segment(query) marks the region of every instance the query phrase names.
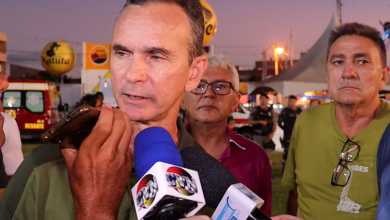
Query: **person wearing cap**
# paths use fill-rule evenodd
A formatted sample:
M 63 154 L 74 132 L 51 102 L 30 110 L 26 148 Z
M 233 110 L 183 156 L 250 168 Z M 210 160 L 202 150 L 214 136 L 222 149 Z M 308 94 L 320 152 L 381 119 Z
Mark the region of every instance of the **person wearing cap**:
M 302 111 L 302 109 L 296 106 L 297 98 L 296 96 L 292 95 L 291 94 L 288 98 L 288 103 L 287 107 L 282 110 L 278 117 L 278 123 L 279 127 L 283 130 L 284 134 L 282 141 L 283 142 L 282 146 L 284 149 L 282 160 L 282 162 L 283 170 L 285 165 L 288 153 L 289 146 L 291 138 L 292 131 L 297 117 Z
M 273 110 L 272 106 L 268 106 L 269 96 L 263 92 L 260 96 L 260 106 L 253 108 L 251 112 L 249 117 L 248 124 L 252 126 L 254 130 L 253 140 L 258 144 L 265 149 L 269 157 L 271 152 L 275 150 L 275 145 L 272 139 L 274 135 L 277 125 L 277 113 Z

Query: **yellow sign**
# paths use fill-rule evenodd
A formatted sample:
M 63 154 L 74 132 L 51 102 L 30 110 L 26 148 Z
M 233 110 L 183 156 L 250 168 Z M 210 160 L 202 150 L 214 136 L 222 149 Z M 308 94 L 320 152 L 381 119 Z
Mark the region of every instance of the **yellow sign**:
M 54 74 L 61 75 L 68 72 L 73 69 L 76 63 L 76 55 L 72 47 L 68 43 L 61 41 L 51 42 L 45 46 L 41 53 L 41 63 L 44 68 L 49 72 Z
M 12 118 L 16 119 L 16 111 L 11 109 L 9 110 L 10 109 L 5 109 L 5 113 L 12 117 Z
M 210 5 L 204 0 L 200 0 L 201 6 L 202 4 L 204 19 L 205 27 L 205 31 L 203 41 L 203 46 L 207 44 L 213 37 L 214 35 L 217 31 L 217 19 L 214 11 Z
M 110 68 L 110 49 L 111 45 L 109 44 L 96 44 L 84 43 L 84 69 L 92 69 L 109 70 Z
M 25 123 L 25 129 L 44 129 L 44 124 L 42 123 Z

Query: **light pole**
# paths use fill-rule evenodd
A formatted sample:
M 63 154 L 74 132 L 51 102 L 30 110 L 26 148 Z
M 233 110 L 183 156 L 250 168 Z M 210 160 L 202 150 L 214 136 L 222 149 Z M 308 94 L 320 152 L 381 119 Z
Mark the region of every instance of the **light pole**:
M 284 49 L 281 47 L 274 46 L 274 51 L 275 67 L 275 75 L 278 75 L 279 71 L 277 70 L 279 70 L 278 61 L 278 53 L 279 55 L 283 53 Z

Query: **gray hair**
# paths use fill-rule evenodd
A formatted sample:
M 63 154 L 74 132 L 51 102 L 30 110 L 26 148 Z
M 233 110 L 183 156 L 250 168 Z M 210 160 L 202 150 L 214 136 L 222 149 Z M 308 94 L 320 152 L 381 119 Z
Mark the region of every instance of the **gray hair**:
M 208 68 L 218 68 L 228 70 L 231 72 L 233 80 L 233 86 L 235 91 L 238 92 L 239 92 L 239 74 L 234 64 L 228 59 L 222 55 L 210 55 L 212 56 L 208 56 Z

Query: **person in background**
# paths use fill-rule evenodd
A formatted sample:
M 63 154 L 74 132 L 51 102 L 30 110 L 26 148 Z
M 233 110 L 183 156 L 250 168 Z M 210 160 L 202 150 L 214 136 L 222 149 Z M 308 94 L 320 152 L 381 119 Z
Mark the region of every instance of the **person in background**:
M 297 117 L 302 111 L 302 109 L 296 106 L 297 98 L 296 96 L 292 95 L 291 94 L 288 98 L 288 103 L 287 107 L 282 110 L 278 117 L 278 123 L 279 127 L 283 130 L 284 134 L 282 141 L 282 146 L 284 149 L 282 160 L 282 164 L 283 168 L 282 169 L 284 170 L 285 165 L 288 153 L 289 146 L 291 138 L 292 131 Z
M 3 155 L 1 150 L 0 152 L 0 198 L 1 198 L 7 185 L 8 185 L 8 179 L 5 169 L 3 161 Z M 0 148 L 2 148 L 3 147 L 5 142 L 6 142 L 6 136 L 4 130 L 4 120 L 5 122 L 3 111 L 0 115 Z M 2 93 L 7 89 L 9 84 L 7 80 L 1 73 L 2 69 L 1 64 L 0 67 L 0 93 Z
M 275 145 L 272 139 L 276 130 L 278 117 L 276 113 L 271 106 L 269 108 L 268 105 L 269 98 L 266 94 L 262 93 L 260 96 L 260 106 L 255 107 L 251 112 L 249 117 L 248 124 L 253 126 L 254 131 L 253 140 L 262 147 L 267 153 L 270 159 L 270 153 L 275 150 Z
M 239 76 L 234 64 L 224 57 L 219 55 L 209 57 L 209 64 L 198 86 L 190 92 L 185 92 L 183 96 L 182 109 L 185 109 L 188 117 L 187 131 L 192 134 L 195 141 L 201 145 L 204 150 L 228 168 L 237 179 L 264 200 L 265 204 L 261 207 L 262 211 L 268 215 L 271 214 L 272 193 L 271 180 L 271 169 L 268 157 L 264 150 L 258 145 L 233 131 L 227 124 L 228 117 L 238 107 L 240 95 L 238 91 L 239 87 Z
M 389 80 L 389 68 L 386 63 L 386 52 L 384 43 L 379 32 L 374 28 L 358 23 L 346 23 L 332 31 L 329 38 L 326 68 L 329 95 L 335 101 L 304 110 L 297 119 L 293 131 L 287 161 L 282 180 L 282 185 L 291 191 L 288 205 L 290 214 L 297 211 L 298 216 L 307 219 L 375 219 L 379 197 L 376 165 L 378 148 L 382 135 L 390 121 L 390 104 L 381 100 L 378 95 Z
M 83 105 L 87 105 L 93 107 L 94 107 L 100 110 L 102 105 L 101 99 L 98 99 L 96 95 L 87 94 L 81 98 L 79 102 L 79 106 Z
M 94 94 L 96 95 L 95 96 L 97 100 L 97 105 L 95 106 L 101 108 L 101 107 L 104 102 L 104 96 L 102 92 L 98 92 Z
M 24 158 L 22 150 L 22 145 L 21 141 L 20 132 L 16 120 L 1 110 L 1 114 L 4 118 L 3 129 L 5 136 L 5 142 L 1 148 L 3 156 L 3 161 L 8 178 L 11 179 L 15 172 L 22 162 Z M 3 108 L 2 103 L 0 100 L 0 108 Z
M 310 101 L 310 107 L 314 107 L 318 105 L 319 105 L 319 100 L 315 99 L 314 99 Z

